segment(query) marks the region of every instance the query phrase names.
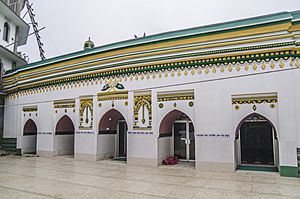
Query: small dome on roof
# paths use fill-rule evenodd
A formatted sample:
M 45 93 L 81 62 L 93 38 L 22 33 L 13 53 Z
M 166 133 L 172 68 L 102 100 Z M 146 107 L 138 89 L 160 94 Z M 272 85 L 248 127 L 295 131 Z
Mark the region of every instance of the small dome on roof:
M 87 40 L 84 44 L 84 50 L 90 49 L 94 48 L 94 43 L 90 40 L 90 36 L 88 40 L 88 42 Z

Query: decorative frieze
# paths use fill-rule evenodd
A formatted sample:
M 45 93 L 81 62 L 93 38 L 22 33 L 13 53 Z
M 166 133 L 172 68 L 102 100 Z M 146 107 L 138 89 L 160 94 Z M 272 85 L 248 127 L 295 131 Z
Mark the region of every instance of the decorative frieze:
M 102 93 L 98 93 L 98 101 L 102 101 L 123 100 L 127 100 L 128 98 L 128 91 L 113 91 L 115 92 Z
M 159 102 L 171 101 L 186 100 L 194 100 L 194 94 L 193 90 L 188 90 L 190 91 L 184 91 L 168 92 L 161 92 L 157 94 L 158 103 Z
M 253 104 L 270 103 L 277 103 L 277 97 L 276 95 L 272 95 L 270 96 L 257 96 L 241 97 L 233 97 L 232 100 L 232 104 Z M 236 109 L 238 110 L 237 106 Z
M 23 112 L 37 112 L 38 109 L 37 106 L 27 106 L 23 107 Z
M 16 93 L 15 97 L 43 92 L 47 92 L 53 90 L 53 85 L 62 89 L 68 89 L 70 84 L 71 89 L 73 84 L 82 82 L 82 86 L 90 84 L 84 82 L 96 82 L 104 80 L 112 81 L 111 85 L 109 82 L 104 85 L 102 89 L 103 91 L 120 89 L 124 89 L 124 86 L 120 83 L 121 81 L 145 80 L 150 78 L 150 75 L 153 79 L 157 77 L 160 78 L 164 77 L 167 78 L 170 74 L 170 77 L 174 77 L 175 73 L 179 76 L 185 77 L 189 74 L 194 75 L 196 69 L 199 74 L 216 74 L 220 71 L 222 73 L 226 71 L 231 72 L 240 72 L 245 71 L 254 72 L 259 70 L 263 71 L 267 69 L 275 69 L 276 65 L 279 69 L 287 68 L 288 64 L 284 63 L 290 58 L 290 67 L 296 67 L 300 66 L 297 52 L 290 50 L 279 51 L 238 55 L 234 54 L 224 57 L 217 56 L 205 59 L 192 59 L 193 55 L 189 55 L 191 58 L 177 62 L 169 61 L 165 63 L 160 63 L 153 65 L 148 65 L 124 68 L 113 67 L 108 70 L 95 72 L 94 68 L 88 75 L 82 74 L 80 82 L 77 75 L 66 79 L 63 78 L 59 80 L 47 81 L 37 84 L 32 84 L 17 86 L 23 88 L 10 88 L 9 85 L 13 85 L 12 81 L 4 87 L 6 91 L 12 93 Z M 22 91 L 17 94 L 16 91 Z M 57 86 L 59 85 L 65 85 L 63 86 Z
M 64 100 L 54 101 L 54 108 L 57 109 L 73 108 L 75 108 L 75 99 L 71 99 L 67 100 Z

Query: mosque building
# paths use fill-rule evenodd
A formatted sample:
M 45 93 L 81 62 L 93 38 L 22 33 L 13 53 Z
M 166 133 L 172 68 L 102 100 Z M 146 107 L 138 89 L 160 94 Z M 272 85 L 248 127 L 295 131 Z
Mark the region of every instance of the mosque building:
M 4 138 L 16 139 L 16 149 L 21 153 L 37 153 L 37 155 L 50 157 L 65 155 L 72 155 L 79 160 L 94 161 L 112 158 L 125 160 L 128 165 L 156 167 L 162 164 L 162 160 L 170 156 L 176 156 L 182 161 L 189 162 L 202 171 L 233 172 L 237 169 L 244 168 L 277 170 L 283 176 L 297 177 L 299 173 L 300 151 L 300 78 L 300 11 L 276 13 L 269 15 L 169 32 L 133 39 L 96 47 L 90 39 L 84 44 L 84 50 L 44 60 L 8 70 L 4 75 L 3 89 L 7 94 L 5 98 L 4 127 Z

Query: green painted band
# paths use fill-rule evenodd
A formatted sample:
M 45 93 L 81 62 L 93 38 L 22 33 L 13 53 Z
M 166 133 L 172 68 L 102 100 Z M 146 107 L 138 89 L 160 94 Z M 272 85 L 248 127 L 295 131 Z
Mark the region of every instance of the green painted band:
M 290 177 L 299 177 L 298 168 L 299 167 L 287 166 L 280 166 L 280 174 L 281 176 Z

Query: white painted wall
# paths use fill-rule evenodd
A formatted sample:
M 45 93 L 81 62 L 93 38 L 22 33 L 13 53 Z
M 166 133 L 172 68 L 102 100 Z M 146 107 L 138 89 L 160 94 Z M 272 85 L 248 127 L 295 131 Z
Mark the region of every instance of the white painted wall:
M 53 102 L 49 102 L 45 100 L 44 99 L 41 103 L 37 103 L 38 109 L 38 115 L 36 124 L 37 126 L 38 136 L 37 151 L 38 155 L 41 155 L 40 151 L 41 152 L 45 152 L 52 155 L 54 150 L 53 145 L 54 142 L 53 139 L 55 129 L 53 117 L 54 112 L 53 107 Z M 21 105 L 26 104 L 26 101 L 21 104 Z
M 36 153 L 37 136 L 35 135 L 26 135 L 28 136 L 24 136 L 18 137 L 17 142 L 17 148 L 21 148 L 21 152 L 22 154 L 31 153 Z
M 171 153 L 172 151 L 171 147 L 173 146 L 172 143 L 172 137 L 160 137 L 162 138 L 158 138 L 158 165 L 161 165 L 162 164 L 162 160 L 163 160 L 168 157 L 172 155 Z
M 106 135 L 105 134 L 101 135 L 98 135 L 97 152 L 97 158 L 100 159 L 106 159 L 115 157 L 115 153 L 116 153 L 115 149 L 116 135 L 114 134 L 110 134 Z
M 54 135 L 54 153 L 53 151 L 54 156 L 66 155 L 70 155 L 74 154 L 74 135 Z
M 159 77 L 135 81 L 135 79 L 120 82 L 129 90 L 128 106 L 123 105 L 125 101 L 114 101 L 115 109 L 119 110 L 127 120 L 129 133 L 127 137 L 128 148 L 127 159 L 140 158 L 157 160 L 164 156 L 168 143 L 158 139 L 158 134 L 160 122 L 167 113 L 175 109 L 181 110 L 191 118 L 195 128 L 196 164 L 210 163 L 215 164 L 226 164 L 233 168 L 235 167 L 236 152 L 234 146 L 235 131 L 238 124 L 244 117 L 254 112 L 249 105 L 241 106 L 239 111 L 233 110 L 231 99 L 233 95 L 272 93 L 278 93 L 278 103 L 276 109 L 270 109 L 268 105 L 262 104 L 257 105 L 257 112 L 268 118 L 273 123 L 277 130 L 279 141 L 279 153 L 280 165 L 296 166 L 296 148 L 300 143 L 299 128 L 300 109 L 297 103 L 300 99 L 300 95 L 298 91 L 300 84 L 299 76 L 300 70 L 295 68 L 290 68 L 288 59 L 284 69 L 280 69 L 278 61 L 274 70 L 269 68 L 262 70 L 259 62 L 257 70 L 251 68 L 247 71 L 242 70 L 238 72 L 234 67 L 232 72 L 227 71 L 207 74 L 203 71 L 199 76 L 197 69 L 194 75 L 189 74 L 165 78 L 163 74 L 160 80 Z M 70 117 L 74 120 L 76 132 L 75 139 L 75 153 L 96 156 L 103 153 L 110 153 L 113 145 L 113 139 L 98 134 L 98 124 L 104 113 L 112 108 L 112 102 L 103 102 L 100 108 L 96 97 L 105 82 L 101 84 L 97 84 L 73 87 L 69 85 L 69 88 L 55 90 L 23 96 L 13 99 L 7 99 L 5 113 L 4 136 L 16 137 L 21 134 L 22 124 L 22 105 L 38 105 L 38 115 L 37 119 L 38 132 L 54 132 L 55 122 L 59 117 L 54 115 L 53 100 L 76 98 L 75 112 Z M 142 90 L 152 90 L 152 101 L 153 109 L 151 130 L 133 130 L 133 120 L 134 92 Z M 159 110 L 156 98 L 157 92 L 176 90 L 189 90 L 194 88 L 195 98 L 193 107 L 188 107 L 188 101 L 178 101 L 175 108 L 173 102 L 164 102 L 164 108 Z M 87 131 L 79 130 L 79 97 L 85 95 L 94 95 L 94 116 L 93 129 Z M 38 150 L 53 151 L 53 135 L 46 135 L 38 134 Z M 198 136 L 204 133 L 219 133 L 228 134 L 229 137 L 212 138 Z

